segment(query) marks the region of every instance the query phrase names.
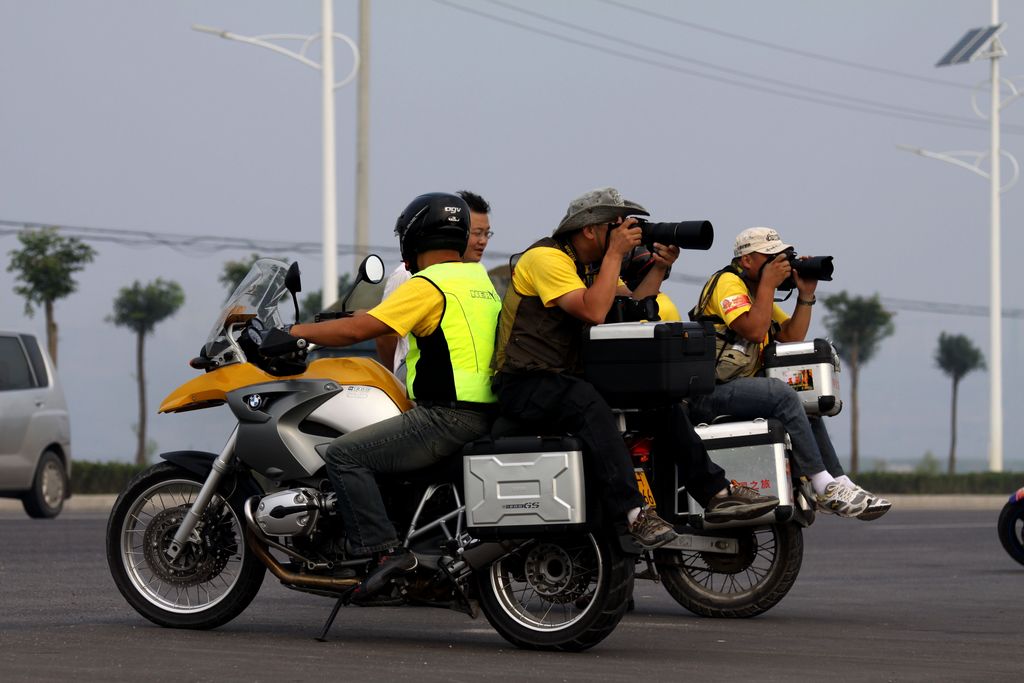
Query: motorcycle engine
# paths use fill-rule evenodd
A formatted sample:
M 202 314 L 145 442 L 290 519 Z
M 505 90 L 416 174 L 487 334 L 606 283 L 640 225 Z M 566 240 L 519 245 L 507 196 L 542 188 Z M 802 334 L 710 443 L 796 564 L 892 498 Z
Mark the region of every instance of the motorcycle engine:
M 254 519 L 263 533 L 269 536 L 290 537 L 309 535 L 315 527 L 321 510 L 325 506 L 324 496 L 312 488 L 298 488 L 276 492 L 261 498 L 254 514 Z

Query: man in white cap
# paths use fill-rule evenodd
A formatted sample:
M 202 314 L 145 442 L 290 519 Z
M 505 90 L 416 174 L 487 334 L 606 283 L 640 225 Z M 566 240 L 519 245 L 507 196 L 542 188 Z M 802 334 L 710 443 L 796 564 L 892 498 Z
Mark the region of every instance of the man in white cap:
M 584 327 L 604 322 L 617 294 L 630 294 L 618 277 L 623 257 L 641 242 L 641 230 L 632 216 L 649 214 L 642 206 L 624 199 L 616 189 L 608 187 L 590 191 L 574 199 L 552 236 L 537 241 L 521 254 L 513 269 L 512 280 L 503 298 L 494 358 L 496 372 L 493 384 L 502 416 L 558 427 L 576 435 L 583 443 L 587 475 L 594 478 L 606 511 L 614 521 L 625 521 L 634 540 L 644 548 L 656 548 L 676 538 L 675 530 L 646 505 L 638 490 L 630 454 L 623 441 L 615 415 L 594 386 L 582 377 L 581 350 Z M 686 490 L 709 509 L 707 518 L 716 521 L 748 519 L 762 515 L 778 505 L 778 499 L 764 496 L 744 487 L 730 487 L 721 468 L 712 463 L 679 404 L 673 404 L 671 420 L 666 420 L 665 451 L 676 457 Z M 656 294 L 668 268 L 678 258 L 679 247 L 653 244 L 654 263 L 632 293 L 637 299 Z
M 891 504 L 858 486 L 846 475 L 832 445 L 823 421 L 819 418 L 809 419 L 796 392 L 780 379 L 754 376 L 761 370 L 763 347 L 772 341 L 791 342 L 804 340 L 809 328 L 818 280 L 803 278 L 790 264 L 791 245 L 784 243 L 776 230 L 766 227 L 754 227 L 742 231 L 735 240 L 734 257 L 729 265 L 713 275 L 703 289 L 698 305 L 690 312 L 691 319 L 714 322 L 717 334 L 716 387 L 712 394 L 699 397 L 691 403 L 695 411 L 711 416 L 726 414 L 743 419 L 774 418 L 782 422 L 790 436 L 797 465 L 813 486 L 818 509 L 822 512 L 867 520 L 877 519 L 890 509 Z M 774 301 L 776 289 L 792 276 L 798 298 L 792 316 L 786 315 Z

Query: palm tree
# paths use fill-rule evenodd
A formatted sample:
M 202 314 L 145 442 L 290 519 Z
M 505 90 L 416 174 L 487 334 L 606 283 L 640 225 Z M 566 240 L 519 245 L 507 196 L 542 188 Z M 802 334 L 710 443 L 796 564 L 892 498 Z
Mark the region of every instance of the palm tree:
M 77 284 L 71 275 L 83 269 L 85 265 L 93 260 L 96 252 L 92 247 L 73 237 L 66 238 L 57 234 L 57 229 L 52 227 L 19 232 L 18 238 L 24 247 L 20 250 L 12 250 L 8 253 L 11 258 L 7 272 L 17 272 L 17 279 L 25 284 L 14 287 L 14 292 L 25 299 L 25 314 L 31 317 L 34 313 L 33 304 L 42 306 L 45 314 L 48 351 L 55 365 L 57 361 L 58 334 L 54 314 L 54 301 L 75 292 Z
M 849 367 L 851 378 L 851 470 L 854 475 L 858 473 L 859 459 L 859 440 L 858 436 L 859 406 L 858 385 L 860 367 L 874 356 L 882 339 L 894 333 L 893 314 L 882 307 L 877 294 L 871 297 L 852 297 L 843 291 L 838 294 L 825 297 L 824 302 L 829 312 L 823 323 L 835 344 L 838 354 Z
M 948 376 L 952 379 L 951 421 L 951 440 L 948 464 L 948 472 L 951 476 L 955 471 L 956 424 L 957 414 L 958 386 L 961 379 L 972 371 L 985 368 L 985 362 L 982 352 L 964 335 L 948 335 L 943 331 L 939 338 L 934 358 L 937 366 Z
M 119 326 L 127 327 L 136 333 L 136 355 L 139 409 L 139 419 L 137 432 L 138 442 L 135 461 L 139 465 L 146 465 L 146 420 L 147 416 L 145 386 L 144 357 L 144 345 L 145 335 L 151 333 L 156 324 L 175 313 L 184 302 L 184 292 L 178 283 L 159 279 L 144 286 L 136 280 L 131 287 L 123 287 L 114 302 L 114 314 L 107 317 L 107 321 Z

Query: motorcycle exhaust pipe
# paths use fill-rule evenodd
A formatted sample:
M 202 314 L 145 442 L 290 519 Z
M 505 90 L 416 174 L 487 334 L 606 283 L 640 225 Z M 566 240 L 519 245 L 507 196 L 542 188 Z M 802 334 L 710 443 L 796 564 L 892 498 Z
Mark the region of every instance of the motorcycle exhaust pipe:
M 530 542 L 503 540 L 496 542 L 484 542 L 464 550 L 461 556 L 471 568 L 476 571 L 501 558 L 511 553 Z
M 289 585 L 339 591 L 357 585 L 360 580 L 353 578 L 338 578 L 319 576 L 302 575 L 285 569 L 269 552 L 266 546 L 262 545 L 251 533 L 246 533 L 247 544 L 256 556 L 281 582 Z

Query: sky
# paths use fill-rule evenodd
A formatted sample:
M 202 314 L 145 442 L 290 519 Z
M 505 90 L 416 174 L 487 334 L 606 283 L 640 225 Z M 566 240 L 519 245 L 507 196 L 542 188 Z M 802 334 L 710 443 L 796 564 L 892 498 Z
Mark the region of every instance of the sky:
M 493 237 L 484 263 L 492 267 L 554 229 L 573 196 L 607 184 L 650 209 L 654 220 L 711 220 L 717 239 L 708 252 L 684 251 L 664 288 L 683 311 L 694 304 L 702 279 L 729 261 L 734 235 L 755 224 L 774 227 L 803 254 L 834 255 L 837 274 L 817 291 L 986 308 L 989 301 L 989 182 L 963 169 L 901 151 L 898 143 L 940 152 L 989 149 L 988 123 L 971 112 L 972 87 L 987 110 L 988 60 L 938 69 L 934 65 L 967 29 L 990 24 L 989 0 L 684 1 L 680 0 L 372 0 L 369 54 L 370 243 L 395 264 L 394 218 L 420 192 L 472 189 L 491 201 Z M 319 72 L 273 52 L 190 30 L 196 23 L 248 35 L 311 34 L 320 30 L 320 2 L 251 0 L 0 0 L 0 221 L 297 243 L 321 240 L 321 96 Z M 133 333 L 105 322 L 120 288 L 160 277 L 181 283 L 187 302 L 147 338 L 147 394 L 151 412 L 173 388 L 195 375 L 186 362 L 198 351 L 226 293 L 217 280 L 224 261 L 245 258 L 253 249 L 198 250 L 151 241 L 141 246 L 95 241 L 99 257 L 77 276 L 78 291 L 55 304 L 60 333 L 59 370 L 71 411 L 73 455 L 87 461 L 131 461 L 137 415 Z M 989 318 L 895 307 L 895 331 L 860 374 L 860 465 L 914 466 L 929 451 L 943 462 L 948 453 L 951 381 L 934 366 L 939 333 L 965 334 L 988 356 Z M 339 271 L 351 269 L 354 214 L 356 88 L 351 84 L 336 92 L 337 169 Z M 177 415 L 151 415 L 148 433 L 161 450 L 220 449 L 232 426 L 226 407 Z M 982 469 L 987 461 L 989 375 L 978 371 L 960 382 L 957 454 L 964 468 Z M 1024 470 L 1024 421 L 1016 419 L 1016 389 L 1024 379 L 1021 319 L 1006 317 L 1003 324 L 1005 469 Z M 1012 265 L 1023 247 L 1024 186 L 1002 194 L 1003 306 L 1021 309 L 1022 273 Z M 1003 76 L 1024 73 L 1024 4 L 1002 1 Z M 42 313 L 26 317 L 13 274 L 0 269 L 0 327 L 45 336 Z M 1024 103 L 1003 109 L 1003 149 L 1017 155 L 1024 146 Z M 334 0 L 335 31 L 357 38 L 357 0 Z M 296 251 L 277 255 L 299 259 L 307 291 L 320 287 L 320 255 Z M 849 409 L 827 422 L 841 458 L 850 454 Z M 19 245 L 15 235 L 0 233 L 0 263 Z M 349 51 L 336 43 L 338 77 L 352 68 Z M 824 306 L 815 309 L 811 333 L 824 337 Z

